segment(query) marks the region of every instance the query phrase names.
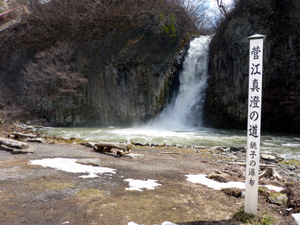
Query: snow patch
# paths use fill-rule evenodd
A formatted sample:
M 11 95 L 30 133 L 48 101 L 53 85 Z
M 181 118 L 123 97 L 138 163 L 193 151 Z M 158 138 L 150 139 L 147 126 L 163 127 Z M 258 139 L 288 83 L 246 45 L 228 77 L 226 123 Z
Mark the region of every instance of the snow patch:
M 157 183 L 156 184 L 157 180 L 153 180 L 149 179 L 144 181 L 144 180 L 125 179 L 124 181 L 130 182 L 129 183 L 130 188 L 126 188 L 126 190 L 133 190 L 142 191 L 143 187 L 145 189 L 151 190 L 154 190 L 156 186 L 160 186 L 162 185 Z
M 246 186 L 244 182 L 236 182 L 232 181 L 227 183 L 223 183 L 215 181 L 206 177 L 207 176 L 203 174 L 200 174 L 196 175 L 186 175 L 188 181 L 195 183 L 206 185 L 206 186 L 215 190 L 220 190 L 224 188 L 236 188 L 245 189 L 245 185 Z M 277 192 L 279 192 L 283 190 L 284 188 L 274 186 L 270 185 L 259 185 L 262 186 L 266 186 L 269 190 L 273 190 Z
M 75 162 L 79 159 L 61 158 L 45 158 L 47 159 L 36 160 L 32 160 L 31 159 L 30 164 L 35 165 L 39 165 L 44 167 L 48 167 L 67 172 L 74 173 L 83 173 L 88 175 L 82 175 L 78 177 L 85 178 L 93 178 L 98 177 L 102 174 L 109 173 L 114 174 L 116 173 L 116 169 L 112 169 L 107 167 L 96 167 L 88 165 L 82 165 Z
M 292 214 L 292 216 L 297 224 L 298 225 L 300 225 L 300 213 L 296 213 L 298 214 Z

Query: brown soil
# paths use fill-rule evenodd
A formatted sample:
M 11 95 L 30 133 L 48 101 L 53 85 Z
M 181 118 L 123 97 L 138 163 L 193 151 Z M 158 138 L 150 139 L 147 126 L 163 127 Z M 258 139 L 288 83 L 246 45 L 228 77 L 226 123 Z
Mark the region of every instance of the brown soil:
M 175 150 L 159 148 L 153 148 L 133 149 L 132 152 L 146 155 L 143 159 L 132 159 L 94 152 L 89 148 L 80 145 L 60 144 L 51 145 L 47 144 L 32 143 L 36 153 L 18 155 L 12 154 L 5 148 L 0 148 L 0 224 L 40 224 L 77 224 L 126 225 L 131 221 L 140 224 L 148 225 L 161 224 L 165 221 L 170 221 L 177 224 L 191 225 L 202 224 L 229 224 L 244 224 L 233 219 L 234 214 L 243 210 L 244 198 L 232 196 L 221 191 L 216 191 L 201 185 L 188 182 L 185 175 L 202 173 L 208 174 L 216 170 L 223 171 L 225 165 L 219 164 L 214 158 L 207 158 L 206 154 L 198 153 L 193 150 Z M 29 164 L 30 160 L 56 157 L 67 158 L 100 158 L 103 165 L 117 170 L 116 174 L 109 176 L 103 175 L 97 178 L 81 178 L 76 174 Z M 276 219 L 275 224 L 295 224 L 291 216 L 285 216 L 285 208 L 276 207 L 270 208 L 265 195 L 259 195 L 259 215 L 268 215 Z M 138 179 L 155 179 L 162 185 L 153 190 L 135 191 L 124 190 L 128 186 L 127 178 Z M 167 151 L 177 154 L 160 154 Z

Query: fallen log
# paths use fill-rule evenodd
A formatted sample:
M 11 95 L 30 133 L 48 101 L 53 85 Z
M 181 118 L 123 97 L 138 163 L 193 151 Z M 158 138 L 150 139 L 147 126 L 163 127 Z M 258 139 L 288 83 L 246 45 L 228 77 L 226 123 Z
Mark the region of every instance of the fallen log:
M 16 137 L 20 137 L 33 138 L 37 138 L 37 135 L 31 134 L 25 134 L 18 132 L 13 132 L 13 133 Z
M 32 142 L 45 143 L 46 142 L 45 139 L 41 138 L 31 138 L 27 139 L 27 142 Z
M 132 145 L 130 144 L 113 143 L 106 142 L 101 142 L 94 144 L 94 151 L 103 152 L 111 152 L 113 148 L 124 151 L 125 152 L 129 152 L 132 147 Z
M 3 145 L 8 146 L 6 147 L 17 148 L 22 149 L 29 148 L 29 145 L 25 143 L 21 142 L 8 139 L 2 138 L 0 138 L 0 146 Z

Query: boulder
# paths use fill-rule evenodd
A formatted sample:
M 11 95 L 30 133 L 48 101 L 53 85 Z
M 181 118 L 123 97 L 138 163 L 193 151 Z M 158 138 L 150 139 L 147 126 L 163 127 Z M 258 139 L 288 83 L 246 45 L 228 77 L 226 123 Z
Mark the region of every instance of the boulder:
M 285 205 L 288 201 L 288 196 L 287 198 L 286 194 L 280 193 L 272 192 L 270 193 L 268 198 L 271 203 L 279 205 Z
M 269 162 L 276 162 L 276 157 L 272 155 L 266 154 L 260 154 L 260 158 Z
M 85 144 L 85 148 L 86 147 L 94 148 L 95 144 L 97 144 L 97 142 L 88 142 Z

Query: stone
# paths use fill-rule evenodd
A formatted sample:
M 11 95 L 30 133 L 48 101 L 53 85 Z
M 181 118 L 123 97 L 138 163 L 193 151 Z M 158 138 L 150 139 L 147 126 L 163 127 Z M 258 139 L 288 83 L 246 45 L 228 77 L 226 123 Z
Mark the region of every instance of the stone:
M 287 198 L 286 194 L 273 192 L 272 194 L 271 192 L 268 198 L 271 203 L 279 205 L 283 205 L 287 203 L 288 201 L 288 196 Z
M 234 146 L 230 147 L 230 151 L 236 152 L 240 151 L 245 152 L 245 148 L 243 147 L 232 147 Z
M 163 147 L 167 144 L 163 143 L 159 143 L 155 146 L 159 147 Z
M 141 154 L 130 153 L 123 156 L 125 157 L 128 158 L 126 157 L 133 159 L 141 159 L 145 157 L 143 156 L 145 155 Z
M 34 130 L 34 126 L 30 125 L 31 126 L 26 126 L 26 130 Z
M 276 155 L 276 159 L 279 161 L 283 161 L 285 159 L 279 155 Z
M 272 155 L 266 154 L 262 154 L 260 155 L 261 159 L 262 159 L 266 160 L 270 162 L 276 162 L 276 157 Z
M 288 166 L 288 169 L 291 170 L 295 170 L 296 168 L 296 166 L 292 164 L 293 165 Z
M 85 146 L 85 147 L 89 147 L 93 148 L 96 143 L 97 145 L 97 142 L 87 142 Z
M 84 165 L 100 166 L 102 166 L 102 162 L 101 159 L 97 158 L 88 158 L 84 159 L 80 159 L 76 161 L 76 163 Z

